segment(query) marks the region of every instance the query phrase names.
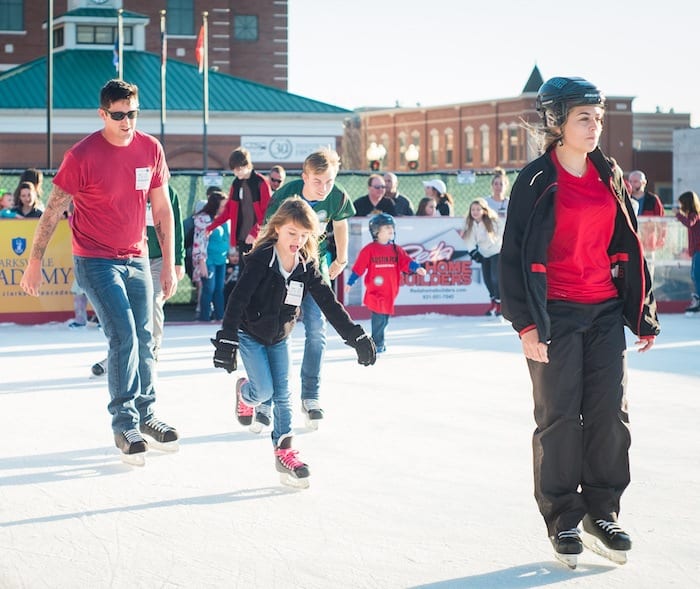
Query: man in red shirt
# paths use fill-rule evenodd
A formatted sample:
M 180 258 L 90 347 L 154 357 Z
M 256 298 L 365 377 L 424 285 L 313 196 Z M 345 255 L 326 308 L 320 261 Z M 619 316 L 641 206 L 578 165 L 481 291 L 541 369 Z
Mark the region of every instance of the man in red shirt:
M 148 446 L 142 434 L 148 435 L 154 445 L 168 451 L 177 450 L 177 431 L 155 417 L 152 410 L 155 399 L 152 323 L 153 288 L 146 242 L 146 205 L 150 202 L 154 228 L 162 251 L 163 264 L 160 280 L 164 298 L 172 297 L 177 286 L 174 262 L 174 219 L 168 192 L 169 172 L 161 145 L 154 137 L 135 130 L 139 107 L 137 86 L 118 80 L 111 80 L 101 89 L 99 115 L 105 126 L 74 145 L 66 154 L 53 182 L 53 189 L 35 233 L 29 262 L 20 284 L 29 295 L 38 296 L 42 280 L 42 259 L 49 241 L 69 204 L 74 206 L 72 233 L 74 264 L 77 282 L 86 293 L 96 311 L 108 340 L 108 387 L 111 399 L 108 408 L 111 414 L 115 443 L 127 463 L 143 466 Z

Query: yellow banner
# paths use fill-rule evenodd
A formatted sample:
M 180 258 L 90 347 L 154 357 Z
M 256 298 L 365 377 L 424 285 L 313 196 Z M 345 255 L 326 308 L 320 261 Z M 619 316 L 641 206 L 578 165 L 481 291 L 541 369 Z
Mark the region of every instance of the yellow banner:
M 74 276 L 71 242 L 71 231 L 67 220 L 60 221 L 44 255 L 42 266 L 43 280 L 39 298 L 26 295 L 20 286 L 21 277 L 28 263 L 35 230 L 39 219 L 15 220 L 5 219 L 0 222 L 0 320 L 24 323 L 38 323 L 69 318 L 73 311 L 73 296 L 71 292 Z

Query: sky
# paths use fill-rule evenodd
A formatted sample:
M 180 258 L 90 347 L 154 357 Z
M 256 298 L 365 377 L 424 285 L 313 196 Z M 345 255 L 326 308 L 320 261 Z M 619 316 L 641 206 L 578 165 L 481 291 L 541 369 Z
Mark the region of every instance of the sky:
M 243 372 L 230 374 L 212 367 L 214 324 L 166 324 L 158 369 L 156 416 L 179 428 L 181 450 L 173 455 L 150 450 L 141 469 L 122 464 L 112 440 L 105 379 L 89 378 L 90 365 L 104 356 L 105 340 L 99 329 L 72 330 L 62 324 L 32 326 L 0 325 L 0 586 L 4 589 L 44 588 L 137 589 L 516 589 L 551 587 L 566 589 L 646 589 L 698 587 L 697 535 L 700 522 L 697 416 L 700 412 L 699 319 L 661 315 L 662 332 L 652 350 L 643 355 L 632 350 L 634 339 L 628 332 L 629 395 L 632 482 L 622 498 L 620 521 L 634 541 L 628 564 L 618 567 L 586 549 L 575 572 L 556 561 L 532 495 L 531 435 L 534 428 L 530 382 L 517 335 L 509 325 L 488 318 L 429 315 L 391 318 L 387 330 L 387 350 L 371 368 L 358 365 L 353 351 L 329 328 L 321 397 L 325 417 L 316 433 L 305 429 L 299 406 L 299 368 L 304 339 L 302 325 L 292 333 L 293 369 L 291 375 L 294 446 L 311 470 L 310 487 L 302 491 L 280 485 L 268 431 L 257 436 L 238 424 L 234 414 L 234 382 Z
M 700 74 L 697 68 L 688 66 L 698 60 L 697 21 L 688 14 L 689 4 L 684 1 L 617 0 L 605 3 L 504 0 L 491 3 L 476 3 L 441 0 L 413 4 L 397 0 L 355 0 L 351 2 L 322 2 L 318 0 L 289 0 L 289 91 L 349 109 L 365 106 L 405 106 L 446 104 L 519 96 L 535 64 L 545 80 L 558 75 L 585 77 L 609 96 L 632 96 L 634 112 L 654 112 L 657 108 L 692 114 L 692 125 L 700 125 Z

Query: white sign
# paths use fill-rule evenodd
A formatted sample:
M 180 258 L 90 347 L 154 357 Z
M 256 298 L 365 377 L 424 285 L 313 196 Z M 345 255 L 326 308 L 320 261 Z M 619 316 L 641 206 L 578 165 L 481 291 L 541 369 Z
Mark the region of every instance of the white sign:
M 251 152 L 251 160 L 280 163 L 302 163 L 308 155 L 322 148 L 336 149 L 336 138 L 331 136 L 324 137 L 318 136 L 242 136 L 240 144 Z
M 413 260 L 422 265 L 427 271 L 426 277 L 415 274 L 403 275 L 398 296 L 395 305 L 400 306 L 424 306 L 461 305 L 484 304 L 487 308 L 490 299 L 482 278 L 480 265 L 472 261 L 468 254 L 460 233 L 465 223 L 463 217 L 395 217 L 396 227 L 396 244 L 401 246 Z M 349 220 L 349 269 L 351 269 L 360 249 L 371 240 L 368 225 L 369 218 L 354 217 Z M 353 288 L 346 296 L 345 305 L 361 305 L 365 288 Z

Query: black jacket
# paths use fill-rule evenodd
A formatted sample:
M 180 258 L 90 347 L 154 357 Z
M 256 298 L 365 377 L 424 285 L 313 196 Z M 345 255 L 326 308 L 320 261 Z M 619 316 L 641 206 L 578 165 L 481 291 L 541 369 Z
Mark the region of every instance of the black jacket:
M 222 329 L 236 335 L 239 328 L 265 345 L 276 344 L 288 337 L 293 329 L 299 314 L 299 306 L 285 304 L 288 281 L 297 281 L 303 284 L 303 296 L 311 295 L 336 331 L 346 340 L 350 337 L 350 333 L 355 325 L 343 306 L 338 302 L 333 292 L 320 274 L 316 263 L 299 263 L 287 280 L 280 273 L 273 244 L 269 243 L 255 249 L 246 255 L 242 273 L 229 298 L 222 324 Z
M 547 311 L 547 251 L 554 232 L 557 173 L 549 151 L 527 165 L 519 174 L 512 188 L 500 259 L 500 282 L 503 314 L 518 332 L 535 324 L 541 342 L 548 342 L 551 338 L 550 321 Z M 651 280 L 637 232 L 637 220 L 621 175 L 622 171 L 612 159 L 606 157 L 597 147 L 589 156 L 604 183 L 610 187 L 618 204 L 614 231 L 608 251 L 613 282 L 623 302 L 623 314 L 626 325 L 638 336 L 656 335 L 660 332 L 656 311 L 656 305 L 651 288 Z

